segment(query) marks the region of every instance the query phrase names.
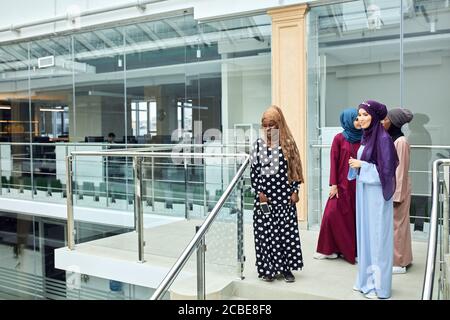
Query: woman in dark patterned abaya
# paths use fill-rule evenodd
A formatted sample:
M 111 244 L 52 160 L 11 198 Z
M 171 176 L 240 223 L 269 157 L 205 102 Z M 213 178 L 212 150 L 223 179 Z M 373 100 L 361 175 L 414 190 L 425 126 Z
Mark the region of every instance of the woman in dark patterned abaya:
M 286 282 L 295 282 L 295 277 L 291 272 L 303 268 L 303 262 L 297 218 L 296 204 L 299 200 L 298 192 L 300 184 L 303 182 L 302 167 L 298 149 L 280 108 L 276 106 L 271 106 L 264 113 L 261 121 L 264 133 L 263 138 L 258 139 L 254 144 L 251 156 L 251 183 L 255 193 L 253 221 L 257 271 L 260 278 L 265 281 L 272 281 L 277 275 L 281 275 Z M 269 211 L 261 210 L 267 202 Z

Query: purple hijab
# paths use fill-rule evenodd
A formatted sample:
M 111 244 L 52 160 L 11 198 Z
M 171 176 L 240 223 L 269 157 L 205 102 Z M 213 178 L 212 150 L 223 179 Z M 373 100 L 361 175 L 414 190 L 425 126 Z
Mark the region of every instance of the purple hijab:
M 383 195 L 384 198 L 387 202 L 393 195 L 396 188 L 396 168 L 399 164 L 399 160 L 397 154 L 394 144 L 390 136 L 383 127 L 380 121 L 386 117 L 387 113 L 387 109 L 385 105 L 373 100 L 367 100 L 359 105 L 359 109 L 363 109 L 373 117 L 370 125 L 367 129 L 363 129 L 363 137 L 361 143 L 365 147 L 361 156 L 361 160 L 375 164 L 378 172 L 382 187 Z

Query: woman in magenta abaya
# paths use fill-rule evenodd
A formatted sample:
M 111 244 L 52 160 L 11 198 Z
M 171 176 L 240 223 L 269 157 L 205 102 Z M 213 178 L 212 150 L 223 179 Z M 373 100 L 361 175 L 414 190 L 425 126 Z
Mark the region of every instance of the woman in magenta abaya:
M 358 113 L 355 108 L 348 108 L 343 111 L 340 117 L 341 125 L 344 131 L 336 135 L 333 141 L 331 149 L 330 166 L 330 191 L 329 196 L 322 219 L 321 226 L 316 253 L 313 258 L 320 259 L 332 259 L 336 258 L 340 255 L 351 264 L 355 264 L 356 246 L 355 213 L 355 193 L 356 183 L 347 179 L 349 167 L 348 161 L 350 157 L 356 158 L 362 135 L 362 131 L 357 120 Z

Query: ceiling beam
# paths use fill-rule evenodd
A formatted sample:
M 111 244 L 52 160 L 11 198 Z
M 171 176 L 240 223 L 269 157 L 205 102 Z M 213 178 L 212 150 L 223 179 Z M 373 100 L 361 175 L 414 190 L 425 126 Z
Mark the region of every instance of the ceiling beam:
M 185 41 L 186 36 L 185 34 L 178 25 L 174 22 L 170 20 L 165 20 L 165 19 L 161 21 L 173 29 L 178 36 L 179 37 L 184 40 L 185 46 L 189 45 L 188 44 L 186 40 Z
M 166 47 L 166 46 L 163 40 L 161 40 L 157 34 L 149 27 L 146 25 L 140 24 L 135 25 L 141 30 L 148 36 L 150 40 L 154 41 L 160 49 L 165 49 Z
M 26 57 L 17 52 L 17 50 L 15 50 L 9 47 L 2 47 L 2 50 L 7 53 L 13 57 L 17 59 L 17 61 L 8 61 L 11 62 L 20 62 L 18 63 L 25 65 L 28 69 L 28 63 L 27 63 L 23 61 L 28 61 L 28 57 Z
M 94 53 L 98 51 L 97 47 L 96 49 L 91 43 L 90 45 L 88 38 L 87 40 L 85 34 L 77 34 L 79 35 L 75 36 L 75 40 L 79 41 L 83 46 L 91 52 L 94 57 L 96 57 L 98 56 Z M 74 55 L 76 56 L 77 53 L 75 51 Z
M 104 31 L 102 30 L 98 31 L 94 31 L 93 33 L 110 48 L 115 51 L 117 55 L 123 54 L 123 51 L 119 49 L 121 48 L 119 46 L 118 46 L 102 32 Z
M 225 25 L 223 21 L 219 21 L 220 29 L 221 27 L 220 32 L 224 34 L 225 34 L 226 38 L 228 39 L 230 43 L 235 44 L 235 41 L 232 36 L 231 36 L 229 31 Z
M 264 41 L 264 37 L 256 24 L 253 17 L 247 17 L 246 19 L 248 22 L 250 26 L 249 27 L 252 32 L 255 39 L 262 42 Z

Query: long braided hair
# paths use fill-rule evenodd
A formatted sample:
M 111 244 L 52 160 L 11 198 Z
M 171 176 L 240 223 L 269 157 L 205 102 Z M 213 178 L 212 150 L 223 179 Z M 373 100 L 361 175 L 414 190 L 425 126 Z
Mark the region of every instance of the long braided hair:
M 288 165 L 288 178 L 290 184 L 293 181 L 299 181 L 301 184 L 304 180 L 302 170 L 302 165 L 298 148 L 290 130 L 287 124 L 281 108 L 275 105 L 271 105 L 262 115 L 261 124 L 265 120 L 272 120 L 277 124 L 279 132 L 279 136 L 280 144 L 287 161 Z

